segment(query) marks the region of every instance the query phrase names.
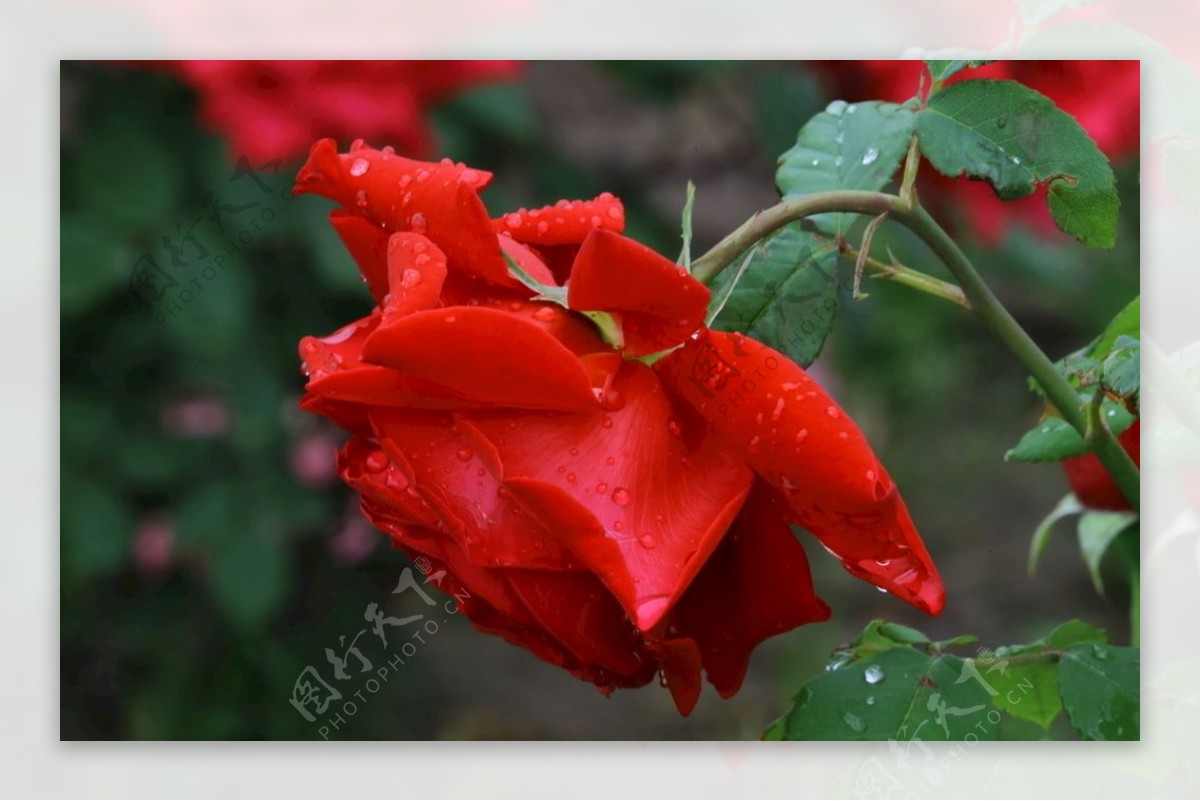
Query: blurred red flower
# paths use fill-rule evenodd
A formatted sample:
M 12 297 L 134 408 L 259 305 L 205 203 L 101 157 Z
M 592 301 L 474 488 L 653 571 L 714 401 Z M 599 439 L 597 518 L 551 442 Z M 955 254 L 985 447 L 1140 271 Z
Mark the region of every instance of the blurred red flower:
M 1072 491 L 1083 506 L 1088 508 L 1115 511 L 1132 510 L 1132 506 L 1104 466 L 1094 454 L 1090 453 L 1066 459 L 1061 463 Z M 1140 419 L 1118 437 L 1118 441 L 1136 464 L 1140 466 Z
M 798 365 L 756 341 L 703 328 L 710 292 L 675 264 L 623 235 L 624 209 L 612 195 L 490 217 L 478 195 L 492 175 L 460 164 L 417 162 L 355 143 L 346 155 L 325 139 L 314 146 L 294 188 L 332 198 L 343 207 L 330 216 L 378 303 L 372 313 L 324 338 L 305 337 L 299 347 L 308 381 L 302 407 L 331 419 L 354 434 L 338 456 L 341 475 L 361 495 L 361 509 L 396 545 L 430 569 L 478 628 L 504 637 L 601 688 L 641 686 L 660 672 L 681 712 L 687 715 L 699 697 L 701 668 L 723 697 L 740 688 L 753 647 L 770 636 L 829 616 L 828 608 L 814 593 L 804 550 L 787 525 L 790 521 L 808 528 L 848 571 L 934 615 L 943 607 L 943 587 L 895 486 L 854 423 Z M 548 301 L 516 280 L 505 256 L 570 308 Z
M 1137 156 L 1140 139 L 1140 65 L 1136 60 L 1101 61 L 999 61 L 977 68 L 963 70 L 951 77 L 947 83 L 970 79 L 1011 79 L 1043 93 L 1078 121 L 1112 162 L 1118 162 Z M 1043 190 L 1023 199 L 1006 202 L 999 199 L 985 181 L 945 178 L 926 166 L 921 179 L 936 187 L 927 194 L 932 203 L 961 212 L 967 225 L 990 247 L 999 243 L 1013 222 L 1021 222 L 1042 235 L 1067 237 L 1059 232 L 1047 209 Z M 917 60 L 870 61 L 824 62 L 820 68 L 840 98 L 850 101 L 878 99 L 901 103 L 917 95 L 925 65 Z
M 253 164 L 278 159 L 289 161 L 302 155 L 315 139 L 329 137 L 347 140 L 352 133 L 390 140 L 405 154 L 428 155 L 432 144 L 426 113 L 431 104 L 482 83 L 508 79 L 519 73 L 520 61 L 233 61 L 203 60 L 189 61 L 141 62 L 174 72 L 197 92 L 202 122 L 225 137 L 235 155 L 247 157 Z

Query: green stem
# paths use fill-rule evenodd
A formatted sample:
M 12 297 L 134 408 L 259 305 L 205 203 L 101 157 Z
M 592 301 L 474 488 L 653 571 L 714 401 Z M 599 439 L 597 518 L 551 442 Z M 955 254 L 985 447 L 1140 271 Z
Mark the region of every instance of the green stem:
M 692 274 L 702 283 L 708 283 L 750 246 L 791 222 L 818 214 L 832 212 L 855 212 L 877 216 L 901 205 L 900 198 L 877 192 L 843 190 L 817 193 L 782 202 L 758 213 L 719 242 L 705 254 L 692 262 Z
M 1084 437 L 1089 438 L 1089 426 L 1076 391 L 994 295 L 957 244 L 921 206 L 892 215 L 921 238 L 935 252 L 958 281 L 974 311 L 1024 364 L 1064 419 Z M 1102 421 L 1092 433 L 1089 444 L 1135 510 L 1140 508 L 1140 476 L 1137 466 Z
M 898 196 L 876 192 L 844 190 L 816 193 L 784 202 L 758 213 L 693 263 L 693 276 L 706 284 L 746 249 L 784 225 L 815 214 L 834 212 L 850 212 L 876 216 L 886 213 L 910 229 L 929 246 L 956 279 L 971 309 L 1023 363 L 1065 420 L 1085 438 L 1089 436 L 1087 421 L 1076 391 L 995 296 L 958 245 L 920 205 L 911 205 Z M 1090 441 L 1093 451 L 1135 509 L 1140 509 L 1140 478 L 1138 468 L 1105 425 L 1101 424 Z
M 864 262 L 865 270 L 877 278 L 885 279 L 951 302 L 970 312 L 971 308 L 962 290 L 954 284 L 941 280 L 922 272 L 896 263 L 888 264 L 868 255 Z M 846 247 L 843 252 L 850 258 L 856 259 L 862 254 L 851 247 Z

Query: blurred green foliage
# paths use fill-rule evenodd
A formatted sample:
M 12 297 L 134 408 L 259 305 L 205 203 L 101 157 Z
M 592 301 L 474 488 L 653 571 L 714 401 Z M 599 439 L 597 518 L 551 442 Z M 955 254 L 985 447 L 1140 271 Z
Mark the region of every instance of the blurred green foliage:
M 295 407 L 303 386 L 295 350 L 301 335 L 327 333 L 367 311 L 370 296 L 325 218 L 329 205 L 317 198 L 286 198 L 297 164 L 257 165 L 257 178 L 234 175 L 238 156 L 197 125 L 191 92 L 167 75 L 109 65 L 65 63 L 62 70 L 61 217 L 61 737 L 66 738 L 314 738 L 317 732 L 288 702 L 299 672 L 362 625 L 364 605 L 385 600 L 407 562 L 383 542 L 363 561 L 337 559 L 330 540 L 358 514 L 341 484 L 306 481 L 294 470 L 295 448 L 331 431 Z M 1004 527 L 1022 556 L 1031 527 L 1009 503 L 1013 489 L 1030 490 L 1027 514 L 1035 522 L 1061 492 L 1000 458 L 1038 412 L 1018 368 L 996 354 L 987 333 L 957 310 L 899 287 L 868 281 L 869 301 L 843 299 L 825 359 L 840 375 L 839 393 L 873 439 L 916 510 L 945 572 L 952 549 L 978 547 L 971 535 Z M 650 173 L 580 164 L 557 147 L 541 117 L 545 92 L 572 90 L 530 82 L 484 87 L 445 103 L 433 112 L 441 153 L 498 173 L 486 199 L 493 210 L 615 191 L 627 202 L 629 233 L 672 257 L 679 249 L 679 210 L 654 202 Z M 1053 357 L 1082 345 L 1138 290 L 1136 164 L 1118 172 L 1124 228 L 1113 251 L 1096 252 L 1014 228 L 997 250 L 972 249 L 987 276 Z M 804 121 L 829 100 L 817 74 L 795 65 L 629 62 L 597 68 L 651 114 L 718 82 L 751 87 L 753 137 L 738 145 L 734 167 L 769 188 L 775 161 Z M 345 736 L 354 739 L 472 736 L 471 726 L 447 721 L 452 699 L 420 659 L 387 684 L 382 702 L 365 704 Z M 756 674 L 776 709 L 819 664 L 840 635 L 838 620 L 823 629 L 789 635 L 766 651 L 769 669 Z M 738 711 L 735 698 L 726 717 L 672 721 L 674 736 L 756 736 L 768 718 Z M 848 621 L 865 611 L 860 594 L 814 557 L 820 590 Z M 875 238 L 906 263 L 938 273 L 918 243 L 886 226 Z M 987 474 L 1011 493 L 979 499 L 979 486 L 959 492 L 950 478 Z M 524 719 L 485 729 L 491 736 L 521 736 L 548 710 L 530 710 Z M 696 232 L 695 255 L 743 220 Z M 659 724 L 630 718 L 620 736 L 658 736 Z M 145 530 L 161 524 L 173 532 L 165 558 Z M 576 737 L 604 736 L 583 715 L 565 731 Z M 699 184 L 698 208 L 705 204 L 706 176 L 696 173 L 677 182 L 680 207 L 686 178 Z M 1046 620 L 1082 614 L 1074 608 L 1046 612 Z M 987 625 L 947 625 L 988 635 Z

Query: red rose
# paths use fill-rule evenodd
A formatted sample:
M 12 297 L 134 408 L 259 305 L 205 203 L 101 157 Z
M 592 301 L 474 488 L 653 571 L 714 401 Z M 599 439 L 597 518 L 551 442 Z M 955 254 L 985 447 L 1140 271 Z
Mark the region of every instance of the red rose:
M 1061 463 L 1071 489 L 1082 505 L 1089 508 L 1114 511 L 1131 510 L 1132 506 L 1116 484 L 1107 470 L 1095 455 L 1090 452 L 1083 455 L 1066 459 Z M 1140 466 L 1140 419 L 1118 437 L 1118 441 L 1136 464 Z
M 303 154 L 315 139 L 323 137 L 349 138 L 353 134 L 387 139 L 403 152 L 422 156 L 430 151 L 430 133 L 425 117 L 428 105 L 479 83 L 510 78 L 520 69 L 516 61 L 234 61 L 204 60 L 147 63 L 171 70 L 198 93 L 202 121 L 227 138 L 234 153 L 257 164 L 278 158 L 288 161 Z
M 1138 61 L 1017 61 L 1001 61 L 956 73 L 947 83 L 970 79 L 1012 79 L 1043 93 L 1079 122 L 1105 154 L 1114 162 L 1137 156 L 1140 138 L 1140 66 Z M 989 246 L 997 245 L 1015 220 L 1046 236 L 1063 236 L 1050 216 L 1042 190 L 1028 197 L 1006 202 L 999 199 L 985 181 L 946 178 L 926 167 L 923 178 L 937 186 L 928 196 L 942 201 L 946 208 L 961 211 L 971 229 Z M 901 103 L 915 96 L 925 69 L 923 61 L 906 60 L 852 62 L 825 62 L 821 70 L 830 78 L 838 95 L 849 101 L 881 99 Z
M 710 292 L 675 264 L 622 235 L 624 207 L 610 195 L 490 218 L 478 195 L 492 176 L 446 160 L 438 164 L 413 161 L 356 144 L 344 155 L 327 139 L 314 145 L 295 188 L 332 198 L 344 207 L 330 216 L 379 304 L 369 315 L 324 338 L 305 337 L 299 348 L 309 380 L 302 404 L 354 434 L 338 456 L 341 476 L 360 493 L 363 513 L 407 553 L 446 573 L 442 589 L 469 593 L 460 606 L 479 629 L 498 634 L 607 691 L 645 684 L 661 672 L 682 714 L 699 698 L 701 670 L 725 698 L 740 688 L 753 647 L 768 637 L 829 616 L 828 608 L 814 593 L 804 551 L 786 524 L 803 524 L 852 573 L 933 614 L 942 610 L 943 587 L 895 486 L 852 420 L 795 363 L 753 339 L 703 329 Z M 509 273 L 503 253 L 543 285 L 565 285 L 569 307 L 537 299 Z M 604 314 L 619 348 L 606 343 L 582 312 Z M 638 358 L 675 348 L 663 359 Z

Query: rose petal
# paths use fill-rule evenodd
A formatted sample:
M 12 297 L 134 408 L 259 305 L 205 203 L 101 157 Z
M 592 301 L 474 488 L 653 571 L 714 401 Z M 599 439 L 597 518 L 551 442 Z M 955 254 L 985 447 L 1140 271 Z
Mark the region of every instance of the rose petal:
M 474 428 L 495 447 L 504 468 L 505 484 L 611 591 L 643 632 L 654 627 L 667 613 L 715 548 L 750 490 L 751 472 L 720 443 L 692 429 L 698 421 L 675 417 L 657 378 L 645 365 L 627 362 L 616 379 L 605 407 L 571 414 L 464 413 L 458 416 L 464 431 Z
M 597 229 L 602 229 L 620 233 L 624 228 L 625 217 L 622 202 L 607 192 L 590 201 L 576 200 L 562 200 L 552 206 L 512 212 L 492 221 L 492 226 L 496 232 L 509 235 L 519 242 L 538 245 L 578 244 L 584 241 L 590 232 Z
M 369 148 L 354 149 L 340 156 L 332 139 L 323 139 L 314 144 L 307 161 L 298 174 L 293 193 L 313 192 L 329 198 L 393 232 L 408 231 L 424 234 L 444 252 L 451 268 L 506 286 L 519 286 L 518 282 L 509 275 L 485 209 L 477 194 L 491 179 L 491 174 L 447 162 L 436 164 L 415 161 Z
M 680 636 L 690 637 L 697 642 L 709 682 L 727 699 L 737 692 L 743 682 L 751 653 L 762 641 L 803 624 L 829 619 L 830 608 L 815 595 L 805 552 L 785 521 L 786 506 L 759 480 L 726 537 L 680 601 L 675 618 Z
M 625 351 L 632 355 L 644 355 L 661 351 L 681 343 L 702 325 L 711 295 L 708 289 L 675 264 L 635 241 L 607 231 L 596 230 L 584 241 L 576 258 L 568 285 L 568 306 L 579 311 L 603 311 L 618 314 L 625 339 Z
M 477 307 L 451 307 L 414 313 L 374 332 L 365 343 L 362 356 L 367 360 L 436 383 L 475 402 L 513 408 L 542 409 L 578 409 L 596 405 L 590 379 L 579 358 L 535 322 L 502 311 Z
M 892 480 L 853 421 L 798 365 L 770 348 L 740 334 L 709 332 L 658 362 L 658 371 L 675 391 L 695 407 L 711 425 L 764 478 L 783 495 L 792 510 L 792 519 L 815 534 L 850 573 L 885 589 L 930 614 L 939 614 L 945 600 L 941 580 Z
M 388 290 L 387 246 L 389 235 L 386 230 L 364 217 L 339 209 L 331 212 L 329 218 L 331 224 L 357 265 L 372 294 L 377 302 L 381 302 Z
M 487 567 L 514 567 L 548 570 L 579 570 L 579 564 L 548 532 L 500 487 L 502 468 L 494 450 L 467 437 L 457 430 L 452 418 L 446 414 L 377 408 L 371 412 L 371 422 L 385 452 L 409 465 L 413 482 L 419 494 L 437 514 L 444 530 L 454 537 L 463 553 L 475 564 Z

